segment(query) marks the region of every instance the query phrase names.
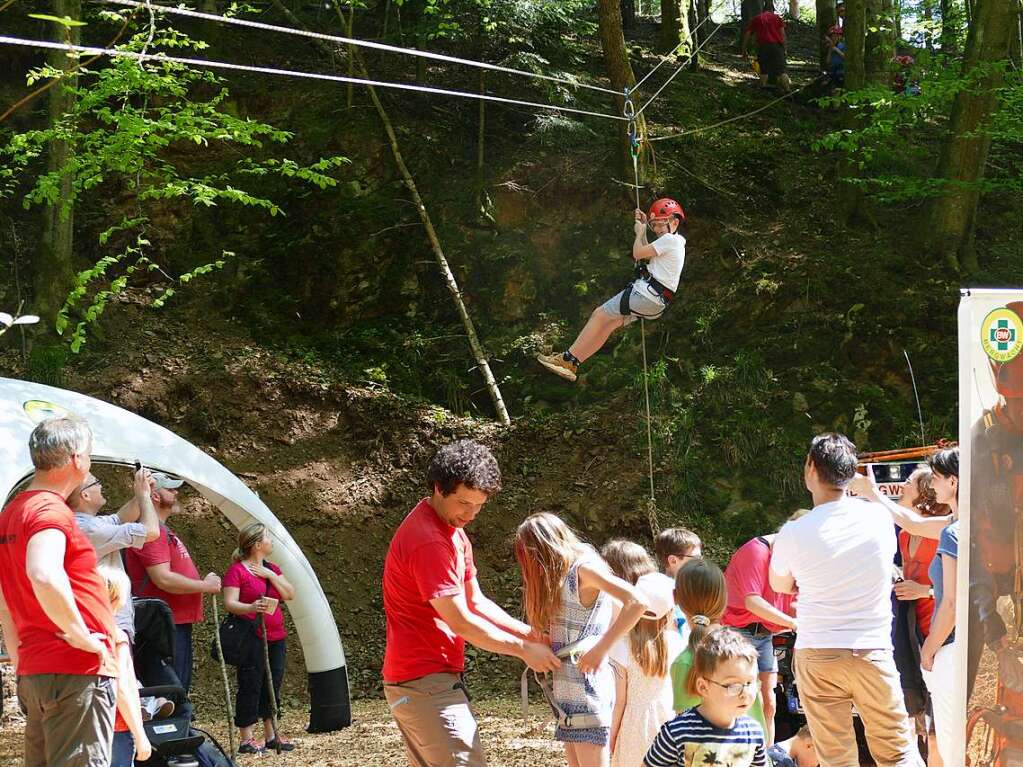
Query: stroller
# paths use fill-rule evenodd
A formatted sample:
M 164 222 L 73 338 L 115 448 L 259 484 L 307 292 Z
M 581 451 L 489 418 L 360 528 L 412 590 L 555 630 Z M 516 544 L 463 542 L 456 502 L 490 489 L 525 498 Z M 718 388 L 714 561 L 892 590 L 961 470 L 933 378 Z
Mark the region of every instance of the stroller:
M 145 721 L 144 726 L 153 749 L 152 757 L 143 764 L 147 767 L 234 767 L 234 763 L 212 736 L 196 729 L 191 725 L 193 708 L 174 669 L 174 626 L 172 614 L 167 604 L 158 598 L 134 599 L 136 630 L 134 656 L 136 676 L 143 687 L 139 695 L 164 697 L 175 702 L 175 711 L 170 717 Z

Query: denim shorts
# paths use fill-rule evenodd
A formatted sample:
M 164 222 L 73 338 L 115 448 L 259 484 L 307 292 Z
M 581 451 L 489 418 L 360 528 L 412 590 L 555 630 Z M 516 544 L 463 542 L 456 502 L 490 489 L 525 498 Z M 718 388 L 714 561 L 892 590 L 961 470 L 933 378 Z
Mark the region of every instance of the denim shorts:
M 736 628 L 737 631 L 750 640 L 757 652 L 758 656 L 758 673 L 778 673 L 778 668 L 777 659 L 774 652 L 773 641 L 773 635 L 764 633 L 756 634 L 746 628 Z

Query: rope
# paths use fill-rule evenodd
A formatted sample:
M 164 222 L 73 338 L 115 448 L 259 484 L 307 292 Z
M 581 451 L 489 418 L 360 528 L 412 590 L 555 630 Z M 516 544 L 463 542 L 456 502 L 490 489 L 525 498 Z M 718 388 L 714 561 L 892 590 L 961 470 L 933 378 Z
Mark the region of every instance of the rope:
M 656 508 L 651 417 L 647 352 L 645 318 L 641 316 L 641 338 L 645 403 L 649 484 L 649 497 L 647 503 L 647 515 L 652 537 L 656 537 L 659 531 L 656 512 Z M 634 189 L 636 209 L 640 209 L 640 182 L 638 170 L 639 153 L 643 138 L 638 135 L 635 109 L 632 100 L 632 89 L 626 88 L 623 115 L 629 120 L 630 151 L 634 175 Z
M 220 624 L 216 594 L 210 594 L 214 624 L 214 635 L 225 693 L 226 709 L 228 717 L 227 726 L 231 761 L 235 759 L 236 755 L 233 726 L 234 715 L 227 669 L 221 642 L 219 630 Z
M 646 139 L 651 142 L 668 140 L 708 131 L 755 115 L 768 109 L 778 103 L 804 90 L 817 82 L 818 77 L 802 86 L 783 95 L 754 110 L 709 125 L 701 126 L 692 129 L 669 135 L 650 137 Z
M 381 43 L 281 26 L 239 18 L 201 12 L 179 7 L 153 6 L 154 10 L 163 13 L 212 21 L 233 25 L 299 36 L 351 46 L 360 47 L 463 65 L 558 83 L 614 95 L 620 95 L 612 89 L 580 82 L 570 79 L 530 72 L 513 68 L 421 50 L 405 48 Z M 149 4 L 137 0 L 101 0 L 108 4 L 129 7 L 145 7 Z
M 648 78 L 652 75 L 673 55 L 684 45 L 694 37 L 704 23 L 711 17 L 712 10 L 688 33 L 686 40 L 681 41 L 673 50 L 665 54 L 654 68 L 649 71 L 632 89 L 634 91 L 638 90 Z
M 140 61 L 152 60 L 193 66 L 317 80 L 379 87 L 489 101 L 621 121 L 627 119 L 618 115 L 476 93 L 459 91 L 400 83 L 387 82 L 341 76 L 238 64 L 226 62 L 169 56 L 161 54 L 145 54 L 124 50 L 75 45 L 46 41 L 0 36 L 0 45 L 23 46 L 108 56 L 116 58 L 128 58 Z

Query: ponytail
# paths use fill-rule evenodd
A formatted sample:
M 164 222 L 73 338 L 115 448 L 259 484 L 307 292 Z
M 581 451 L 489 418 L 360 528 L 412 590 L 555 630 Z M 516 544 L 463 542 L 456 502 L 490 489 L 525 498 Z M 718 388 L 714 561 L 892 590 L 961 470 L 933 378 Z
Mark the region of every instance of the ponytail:
M 254 522 L 247 525 L 240 530 L 238 536 L 238 545 L 232 555 L 232 559 L 237 562 L 246 558 L 250 555 L 253 548 L 263 540 L 267 532 L 267 528 L 264 523 Z
M 691 630 L 688 647 L 689 651 L 695 652 L 700 643 L 709 632 L 711 626 L 720 622 L 727 605 L 727 586 L 721 569 L 711 561 L 702 558 L 691 560 L 681 567 L 676 575 L 674 594 L 676 603 L 689 620 Z

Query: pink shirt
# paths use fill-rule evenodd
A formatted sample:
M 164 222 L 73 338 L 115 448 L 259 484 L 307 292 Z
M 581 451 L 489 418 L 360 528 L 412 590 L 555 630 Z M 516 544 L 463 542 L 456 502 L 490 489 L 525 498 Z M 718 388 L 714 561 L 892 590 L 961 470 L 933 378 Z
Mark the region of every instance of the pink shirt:
M 264 624 L 267 629 L 267 641 L 276 641 L 286 638 L 282 606 L 283 602 L 279 593 L 268 580 L 254 576 L 241 562 L 234 562 L 225 573 L 222 580 L 222 588 L 234 587 L 239 589 L 239 602 L 250 604 L 265 596 L 280 600 L 274 613 L 264 615 Z M 280 568 L 271 562 L 265 561 L 263 566 L 277 574 L 281 574 Z M 250 613 L 239 617 L 249 620 L 257 620 L 259 613 Z M 262 633 L 257 628 L 257 635 L 262 637 Z
M 777 594 L 771 589 L 769 582 L 769 568 L 771 556 L 771 548 L 760 538 L 755 538 L 740 547 L 733 555 L 725 571 L 725 578 L 728 592 L 727 607 L 722 621 L 724 625 L 740 628 L 756 623 L 760 624 L 773 633 L 784 632 L 786 628 L 768 622 L 745 608 L 745 598 L 750 595 L 759 595 L 777 609 L 787 614 L 792 615 L 793 595 Z

